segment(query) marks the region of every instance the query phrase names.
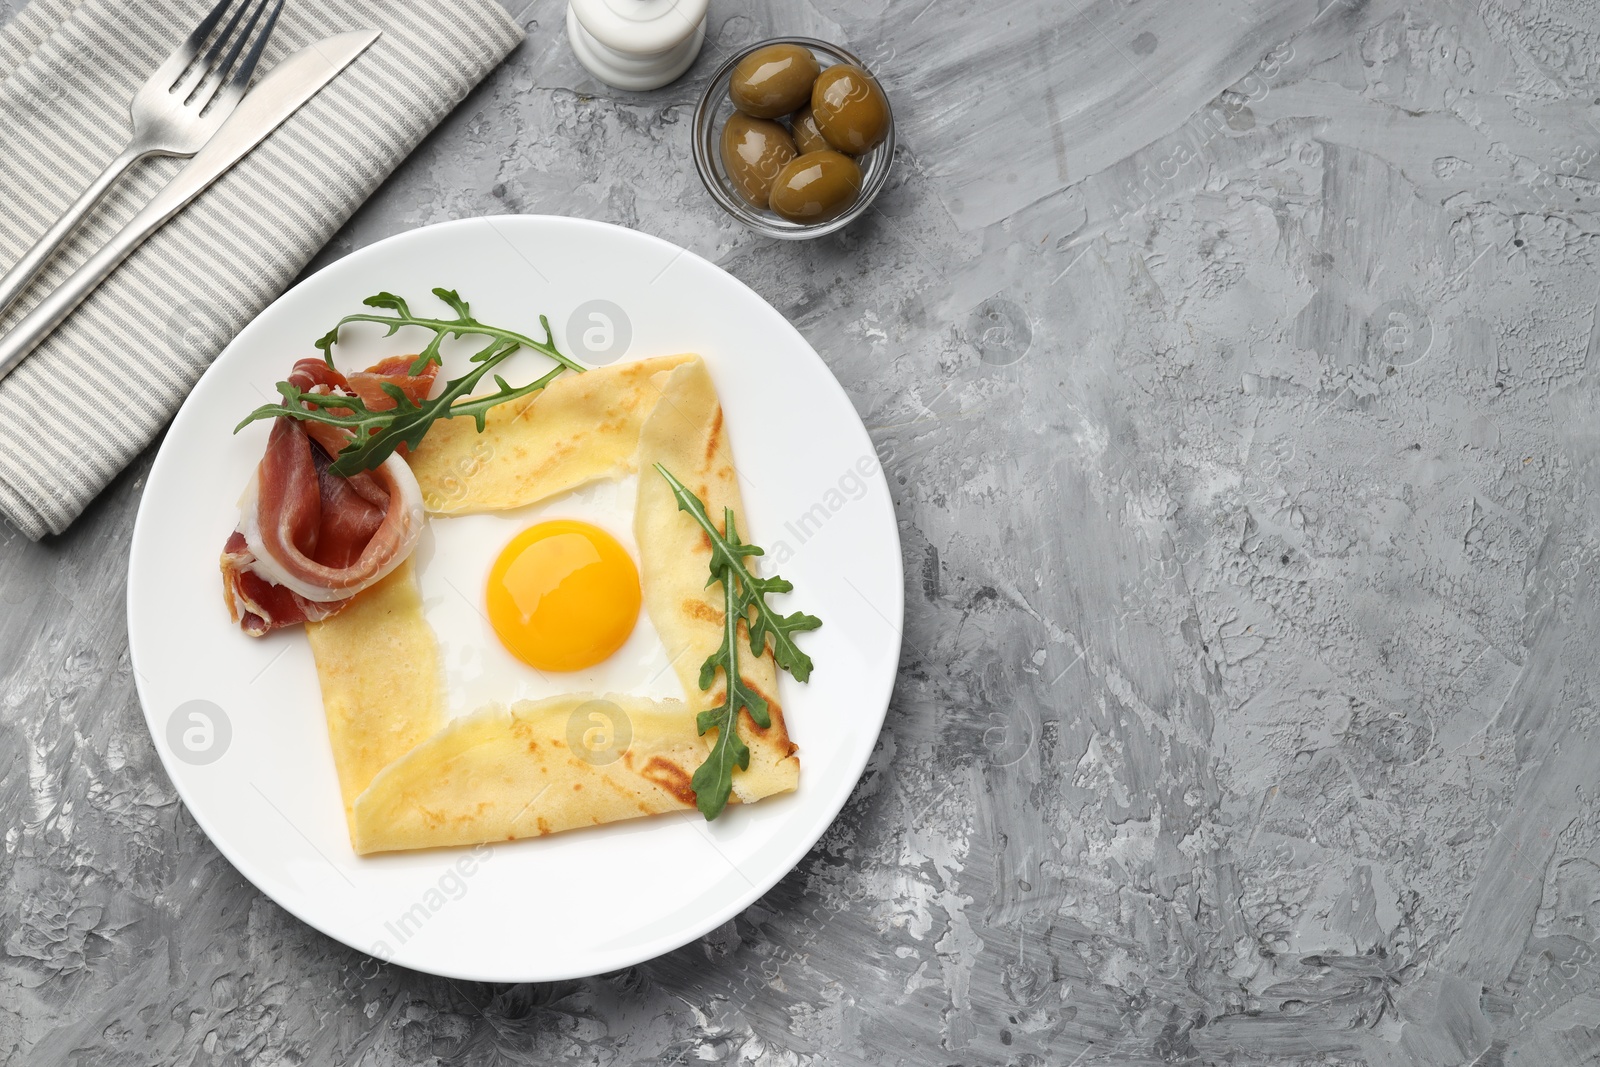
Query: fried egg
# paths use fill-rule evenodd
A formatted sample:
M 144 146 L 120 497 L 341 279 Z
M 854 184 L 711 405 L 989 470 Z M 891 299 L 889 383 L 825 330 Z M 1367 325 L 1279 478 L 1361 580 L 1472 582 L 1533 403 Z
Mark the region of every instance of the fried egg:
M 595 525 L 573 519 L 555 519 L 534 524 L 513 538 L 492 565 L 485 594 L 488 618 L 501 643 L 520 660 L 539 670 L 565 672 L 591 667 L 607 659 L 625 643 L 637 622 L 642 598 L 638 572 L 632 558 L 616 539 Z
M 449 715 L 463 715 L 487 704 L 540 699 L 576 691 L 633 693 L 640 696 L 683 699 L 685 695 L 648 614 L 642 611 L 633 518 L 639 477 L 631 475 L 612 481 L 600 481 L 522 509 L 460 516 L 432 516 L 417 552 L 417 569 L 425 615 L 438 639 Z

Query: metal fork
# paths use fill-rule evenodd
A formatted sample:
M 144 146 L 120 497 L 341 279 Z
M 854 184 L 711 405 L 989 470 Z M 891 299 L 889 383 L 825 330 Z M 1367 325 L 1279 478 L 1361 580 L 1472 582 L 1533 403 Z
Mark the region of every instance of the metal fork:
M 138 91 L 131 102 L 132 136 L 122 151 L 0 281 L 0 314 L 20 295 L 60 245 L 130 166 L 151 155 L 186 157 L 196 155 L 231 113 L 244 93 L 285 0 L 220 0 Z M 234 10 L 221 30 L 211 37 L 231 6 Z M 267 19 L 250 45 L 250 40 L 264 13 Z M 202 57 L 201 50 L 209 39 L 211 43 Z

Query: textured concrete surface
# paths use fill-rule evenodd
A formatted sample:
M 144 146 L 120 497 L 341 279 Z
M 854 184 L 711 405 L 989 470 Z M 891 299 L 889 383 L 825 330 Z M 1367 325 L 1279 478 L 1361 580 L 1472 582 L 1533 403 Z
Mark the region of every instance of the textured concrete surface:
M 520 12 L 531 38 L 358 215 L 325 258 L 422 223 L 487 212 L 564 212 L 627 224 L 692 247 L 747 281 L 796 323 L 843 381 L 886 458 L 905 542 L 908 609 L 901 679 L 876 756 L 824 842 L 759 905 L 697 944 L 625 972 L 550 986 L 478 987 L 401 971 L 329 941 L 278 910 L 218 856 L 173 794 L 137 710 L 124 651 L 123 562 L 147 456 L 64 538 L 35 546 L 0 532 L 0 1060 L 22 1064 L 308 1063 L 893 1064 L 1575 1064 L 1600 1062 L 1600 607 L 1600 451 L 1596 260 L 1600 246 L 1600 10 L 1589 0 L 935 0 L 714 4 L 709 53 L 678 86 L 634 97 L 599 90 L 571 61 L 554 0 Z M 901 111 L 903 156 L 879 211 L 839 237 L 799 246 L 764 242 L 720 218 L 691 173 L 687 119 L 720 48 L 795 29 L 845 42 L 876 65 Z

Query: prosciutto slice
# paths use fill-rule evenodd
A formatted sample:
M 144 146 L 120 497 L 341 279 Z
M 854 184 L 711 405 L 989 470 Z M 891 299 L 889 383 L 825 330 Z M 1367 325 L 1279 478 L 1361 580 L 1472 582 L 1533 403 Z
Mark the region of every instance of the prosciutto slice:
M 359 592 L 381 580 L 409 556 L 421 532 L 423 517 L 421 492 L 406 462 L 396 453 L 375 470 L 344 478 L 329 472 L 333 459 L 350 439 L 349 431 L 323 424 L 280 417 L 274 421 L 264 455 L 240 503 L 240 522 L 225 544 L 221 559 L 225 600 L 232 618 L 251 636 L 262 636 L 274 629 L 331 617 Z M 410 358 L 397 356 L 347 378 L 318 359 L 297 362 L 288 380 L 304 391 L 360 396 L 373 411 L 395 406 L 382 385 L 397 385 L 413 403 L 424 398 L 432 385 L 436 366 L 419 375 L 409 374 Z

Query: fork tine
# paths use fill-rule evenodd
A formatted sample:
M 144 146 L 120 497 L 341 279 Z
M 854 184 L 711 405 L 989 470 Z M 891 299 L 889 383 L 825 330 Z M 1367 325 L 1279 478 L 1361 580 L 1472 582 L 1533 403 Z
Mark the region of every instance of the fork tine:
M 229 83 L 229 90 L 242 92 L 248 84 L 270 37 L 286 0 L 276 0 L 272 10 L 249 52 L 235 70 Z
M 208 100 L 215 93 L 219 100 L 236 98 L 242 94 L 273 31 L 285 0 L 277 0 L 250 50 L 240 62 L 239 56 L 261 14 L 267 10 L 266 3 L 271 0 L 264 0 L 263 6 L 257 10 L 243 32 L 237 37 L 228 54 L 213 71 L 202 91 Z M 226 80 L 226 88 L 218 93 L 218 87 Z M 206 106 L 203 99 L 199 106 Z
M 196 90 L 215 70 L 219 55 L 228 43 L 246 12 L 255 7 L 255 14 L 240 36 L 247 37 L 260 11 L 255 0 L 244 0 L 233 12 L 225 26 L 214 38 L 203 59 L 195 63 L 173 90 L 174 94 L 186 102 L 194 95 Z
M 185 40 L 178 45 L 152 76 L 151 82 L 168 89 L 175 86 L 179 78 L 189 67 L 210 34 L 234 0 L 219 0 Z
M 250 18 L 238 31 L 227 38 L 218 37 L 207 54 L 204 66 L 204 77 L 190 91 L 185 100 L 185 105 L 203 112 L 227 77 L 229 71 L 250 39 L 256 26 L 271 0 L 248 0 L 246 7 L 251 9 Z M 241 8 L 239 13 L 243 15 L 245 8 Z M 230 34 L 234 27 L 229 25 Z M 223 54 L 224 45 L 228 50 Z

